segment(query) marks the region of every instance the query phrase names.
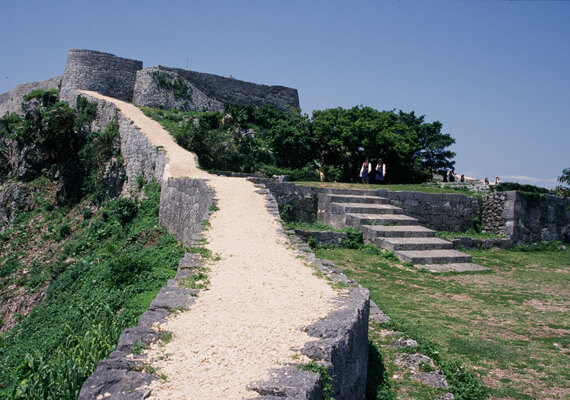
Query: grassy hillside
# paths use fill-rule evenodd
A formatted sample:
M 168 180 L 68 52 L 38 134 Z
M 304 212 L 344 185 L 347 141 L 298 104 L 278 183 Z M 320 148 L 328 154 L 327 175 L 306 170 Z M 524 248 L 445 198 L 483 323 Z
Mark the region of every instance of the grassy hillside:
M 28 295 L 39 291 L 43 298 L 28 315 L 18 315 L 16 326 L 0 337 L 0 398 L 76 398 L 82 382 L 93 372 L 98 360 L 106 356 L 115 346 L 121 331 L 128 326 L 133 326 L 166 281 L 175 275 L 178 261 L 183 256 L 183 248 L 158 225 L 159 184 L 150 184 L 145 189 L 146 198 L 140 201 L 118 198 L 97 209 L 86 207 L 80 204 L 71 208 L 48 211 L 40 208 L 20 215 L 15 228 L 2 234 L 2 274 L 1 287 L 15 288 Z M 33 261 L 43 245 L 49 256 Z
M 175 276 L 178 262 L 185 249 L 158 224 L 160 186 L 155 182 L 139 188 L 130 198 L 119 198 L 124 177 L 123 161 L 120 155 L 117 122 L 112 120 L 101 132 L 92 132 L 89 125 L 96 115 L 96 108 L 80 97 L 74 110 L 58 99 L 57 91 L 34 91 L 23 100 L 23 116 L 11 114 L 0 118 L 0 300 L 0 399 L 76 399 L 82 383 L 94 370 L 98 362 L 113 350 L 123 329 L 134 325 L 167 280 Z

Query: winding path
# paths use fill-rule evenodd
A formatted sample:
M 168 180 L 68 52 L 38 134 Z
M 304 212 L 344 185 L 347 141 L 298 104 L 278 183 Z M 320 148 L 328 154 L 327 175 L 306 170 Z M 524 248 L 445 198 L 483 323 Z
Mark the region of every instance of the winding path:
M 242 178 L 230 178 L 213 176 L 197 168 L 193 154 L 179 147 L 168 132 L 133 105 L 92 92 L 84 93 L 114 103 L 124 115 L 132 120 L 155 146 L 163 146 L 169 158 L 169 173 L 171 177 L 206 178 L 216 193 L 219 208 L 210 219 L 211 227 L 205 234 L 208 242 L 206 247 L 219 257 L 219 261 L 210 261 L 208 265 L 210 282 L 209 289 L 202 291 L 189 311 L 171 315 L 160 330 L 173 332 L 173 340 L 166 344 L 156 345 L 148 351 L 153 367 L 166 376 L 166 380 L 156 380 L 152 385 L 151 399 L 236 399 L 258 397 L 257 393 L 246 390 L 247 384 L 264 378 L 270 370 L 302 358 L 298 350 L 311 339 L 303 332 L 303 328 L 326 316 L 333 308 L 332 300 L 339 295 L 324 280 L 315 276 L 312 268 L 304 264 L 291 247 L 278 222 L 265 207 L 266 200 L 256 190 L 252 183 Z

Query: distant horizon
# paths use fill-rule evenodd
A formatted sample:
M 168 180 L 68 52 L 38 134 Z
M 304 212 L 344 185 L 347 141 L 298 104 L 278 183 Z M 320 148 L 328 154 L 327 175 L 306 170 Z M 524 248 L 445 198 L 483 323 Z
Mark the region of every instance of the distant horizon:
M 144 0 L 136 3 L 101 0 L 96 5 L 65 0 L 54 3 L 31 0 L 25 3 L 11 1 L 2 8 L 6 19 L 0 26 L 0 36 L 11 39 L 0 42 L 0 93 L 8 92 L 17 84 L 43 80 L 63 74 L 68 49 L 91 49 L 141 61 L 147 66 L 161 65 L 207 73 L 268 85 L 279 85 L 298 89 L 301 110 L 310 116 L 314 110 L 363 105 L 379 110 L 399 110 L 424 115 L 426 122 L 440 121 L 457 143 L 450 148 L 456 153 L 455 171 L 481 179 L 487 177 L 551 188 L 558 185 L 557 179 L 570 164 L 570 74 L 567 69 L 570 64 L 570 1 L 450 1 L 388 0 L 381 2 L 365 0 L 356 4 L 334 0 L 305 2 L 293 0 L 284 4 L 251 0 L 240 2 L 218 0 L 202 3 L 168 0 L 160 5 Z

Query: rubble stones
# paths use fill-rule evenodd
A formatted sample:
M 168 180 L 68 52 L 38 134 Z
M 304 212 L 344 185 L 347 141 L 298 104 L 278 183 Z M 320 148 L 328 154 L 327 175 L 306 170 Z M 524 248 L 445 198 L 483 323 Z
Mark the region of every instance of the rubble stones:
M 448 388 L 447 382 L 443 374 L 439 371 L 432 371 L 430 372 L 421 372 L 413 375 L 412 378 L 420 381 L 432 387 L 441 388 Z
M 418 346 L 418 342 L 412 339 L 401 337 L 403 338 L 400 338 L 391 345 L 396 348 L 416 347 Z
M 406 367 L 412 370 L 417 371 L 421 365 L 426 364 L 434 368 L 436 368 L 432 360 L 428 357 L 418 353 L 413 354 L 401 354 L 396 357 L 395 362 L 396 365 Z

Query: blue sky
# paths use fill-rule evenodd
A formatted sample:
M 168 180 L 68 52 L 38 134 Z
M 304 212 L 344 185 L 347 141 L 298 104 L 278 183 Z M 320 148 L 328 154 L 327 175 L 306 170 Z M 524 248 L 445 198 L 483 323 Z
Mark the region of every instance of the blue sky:
M 68 50 L 72 48 L 92 49 L 143 61 L 145 67 L 159 64 L 189 69 L 222 75 L 259 83 L 290 86 L 298 89 L 302 111 L 310 114 L 316 109 L 365 105 L 381 110 L 414 111 L 430 122 L 438 119 L 457 142 L 451 149 L 456 152 L 456 172 L 479 178 L 500 176 L 502 180 L 553 187 L 562 170 L 570 166 L 570 1 L 439 1 L 435 0 L 317 1 L 146 1 L 20 1 L 10 0 L 3 3 L 0 21 L 0 93 L 9 91 L 15 84 L 46 79 L 63 73 Z

